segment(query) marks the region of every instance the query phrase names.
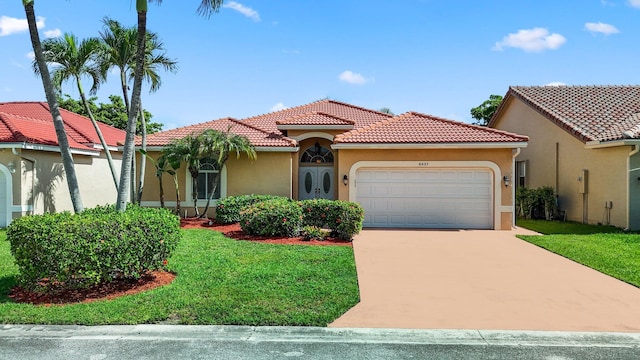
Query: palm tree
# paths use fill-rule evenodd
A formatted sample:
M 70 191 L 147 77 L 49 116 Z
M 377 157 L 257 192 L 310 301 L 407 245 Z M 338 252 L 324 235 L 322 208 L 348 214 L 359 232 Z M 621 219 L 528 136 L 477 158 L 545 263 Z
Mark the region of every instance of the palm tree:
M 34 8 L 34 0 L 22 0 L 28 24 L 30 37 L 32 46 L 42 82 L 49 109 L 51 113 L 62 158 L 65 173 L 70 194 L 71 201 L 75 212 L 79 213 L 83 211 L 83 206 L 73 160 L 59 107 L 57 101 L 54 86 L 49 73 L 43 53 L 36 22 L 36 18 Z
M 173 150 L 167 148 L 166 150 L 157 160 L 153 158 L 144 150 L 140 150 L 141 154 L 148 158 L 154 166 L 156 170 L 155 174 L 159 182 L 159 187 L 160 207 L 165 209 L 165 199 L 162 178 L 165 173 L 169 174 L 173 177 L 176 188 L 176 192 L 178 215 L 179 213 L 180 201 L 178 189 L 178 183 L 176 180 L 176 171 L 180 166 L 180 160 L 171 157 L 171 151 Z
M 198 196 L 198 178 L 201 167 L 201 162 L 206 156 L 203 145 L 203 137 L 200 135 L 190 134 L 169 144 L 169 148 L 167 151 L 171 158 L 178 160 L 185 163 L 192 179 L 192 198 L 195 210 L 195 217 L 200 215 L 197 204 Z
M 133 77 L 135 73 L 135 62 L 137 31 L 136 27 L 125 28 L 117 21 L 105 17 L 103 21 L 106 30 L 100 33 L 102 42 L 106 49 L 106 55 L 101 61 L 102 72 L 105 77 L 109 70 L 114 67 L 119 70 L 123 98 L 128 111 L 131 111 L 129 98 L 128 83 Z M 172 72 L 178 70 L 176 61 L 167 57 L 164 52 L 163 45 L 156 33 L 147 33 L 146 37 L 145 54 L 143 73 L 143 79 L 150 83 L 150 93 L 158 90 L 161 84 L 161 79 L 158 72 L 160 68 Z M 132 199 L 140 203 L 143 189 L 146 164 L 146 157 L 142 157 L 140 167 L 141 171 L 137 188 L 132 186 Z M 140 114 L 142 129 L 142 149 L 146 151 L 146 120 L 140 104 Z M 135 162 L 131 168 L 131 180 L 135 182 Z
M 75 35 L 65 33 L 63 38 L 46 39 L 42 44 L 44 60 L 49 64 L 53 66 L 53 83 L 60 94 L 62 83 L 72 78 L 75 82 L 83 104 L 97 134 L 107 158 L 114 184 L 117 190 L 118 185 L 116 172 L 110 152 L 109 148 L 95 119 L 91 110 L 82 85 L 81 79 L 84 75 L 90 77 L 92 81 L 92 86 L 90 90 L 90 94 L 95 94 L 100 84 L 101 75 L 96 63 L 96 59 L 101 51 L 101 45 L 98 39 L 94 38 L 83 39 L 80 43 Z M 34 61 L 33 66 L 35 72 L 39 74 L 38 62 Z
M 131 161 L 133 157 L 135 141 L 134 137 L 136 125 L 137 111 L 140 107 L 141 87 L 144 74 L 142 70 L 144 65 L 145 56 L 146 34 L 146 25 L 148 5 L 150 1 L 160 4 L 162 0 L 136 0 L 137 22 L 137 42 L 135 64 L 134 78 L 129 116 L 126 130 L 127 134 L 123 151 L 123 157 L 121 175 L 116 207 L 120 211 L 126 210 L 127 196 L 129 192 L 129 185 L 131 178 Z M 224 0 L 202 0 L 198 9 L 199 13 L 207 16 L 219 10 Z
M 236 158 L 240 158 L 241 153 L 245 153 L 250 160 L 255 160 L 257 155 L 253 146 L 247 138 L 243 136 L 231 133 L 229 128 L 226 132 L 218 131 L 212 129 L 206 130 L 201 134 L 203 150 L 205 156 L 209 156 L 215 159 L 218 170 L 214 179 L 214 187 L 211 191 L 201 217 L 205 217 L 215 193 L 217 187 L 220 181 L 221 173 L 222 169 L 229 157 L 230 153 L 236 153 Z

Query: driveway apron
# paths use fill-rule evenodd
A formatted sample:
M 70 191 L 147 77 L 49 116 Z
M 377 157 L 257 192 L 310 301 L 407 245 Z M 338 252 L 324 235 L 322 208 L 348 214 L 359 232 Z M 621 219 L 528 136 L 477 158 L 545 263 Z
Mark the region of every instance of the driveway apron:
M 361 302 L 332 323 L 331 327 L 447 329 L 583 331 L 640 331 L 640 289 L 620 281 L 516 238 L 516 231 L 465 230 L 457 231 L 401 230 L 364 230 L 353 241 L 360 290 Z

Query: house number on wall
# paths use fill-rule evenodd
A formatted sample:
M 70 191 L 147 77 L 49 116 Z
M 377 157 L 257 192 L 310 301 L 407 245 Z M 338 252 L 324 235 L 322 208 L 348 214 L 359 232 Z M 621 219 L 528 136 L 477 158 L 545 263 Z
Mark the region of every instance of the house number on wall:
M 427 162 L 418 162 L 418 166 L 427 166 L 430 164 Z

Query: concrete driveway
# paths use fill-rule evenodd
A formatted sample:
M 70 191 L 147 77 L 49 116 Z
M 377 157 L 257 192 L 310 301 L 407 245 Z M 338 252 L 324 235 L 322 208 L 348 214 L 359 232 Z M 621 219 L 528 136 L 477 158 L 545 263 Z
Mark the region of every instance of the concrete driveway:
M 354 249 L 360 290 L 361 302 L 328 326 L 335 327 L 444 329 L 597 331 L 640 331 L 640 289 L 622 282 L 518 239 L 515 231 L 497 231 L 479 230 L 463 231 L 365 230 L 354 239 Z

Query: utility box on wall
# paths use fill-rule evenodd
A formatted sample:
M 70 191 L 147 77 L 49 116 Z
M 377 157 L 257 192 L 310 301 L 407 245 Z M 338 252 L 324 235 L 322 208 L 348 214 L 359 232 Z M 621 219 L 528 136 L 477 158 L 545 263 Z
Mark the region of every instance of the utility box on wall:
M 587 194 L 588 192 L 588 170 L 585 169 L 581 170 L 580 175 L 578 178 L 579 193 L 582 194 Z

